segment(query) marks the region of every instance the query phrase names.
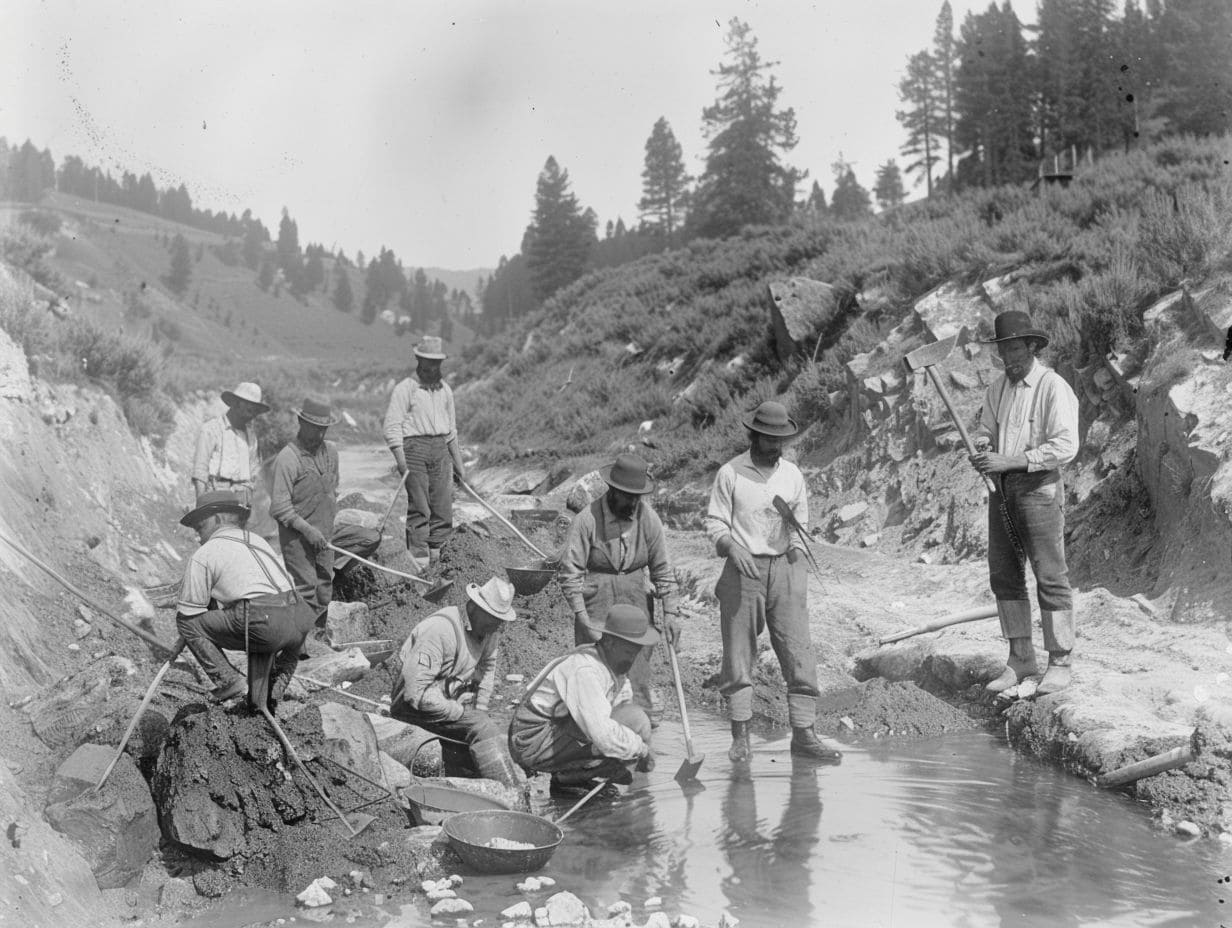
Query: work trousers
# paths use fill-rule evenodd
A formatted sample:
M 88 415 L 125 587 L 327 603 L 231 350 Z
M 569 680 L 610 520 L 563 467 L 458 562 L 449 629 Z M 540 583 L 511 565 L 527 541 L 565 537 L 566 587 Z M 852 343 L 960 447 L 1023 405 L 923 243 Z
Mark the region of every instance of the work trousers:
M 754 556 L 759 571 L 756 579 L 743 576 L 729 558 L 714 589 L 719 602 L 723 656 L 719 684 L 720 692 L 728 699 L 732 721 L 748 721 L 752 716 L 754 675 L 757 667 L 757 639 L 764 627 L 769 629 L 770 639 L 786 683 L 789 720 L 792 727 L 811 727 L 815 721 L 818 691 L 816 659 L 809 629 L 806 597 L 807 577 L 805 561 L 801 554 L 793 565 L 785 554 L 777 556 Z
M 177 615 L 177 629 L 199 664 L 217 687 L 242 677 L 222 653 L 221 649 L 244 651 L 248 653 L 250 691 L 257 676 L 265 686 L 272 657 L 273 677 L 289 680 L 298 663 L 300 648 L 312 625 L 314 615 L 305 602 L 295 600 L 295 594 L 279 594 L 259 597 L 192 616 Z M 259 706 L 262 700 L 254 700 Z
M 595 769 L 595 776 L 608 776 L 618 767 L 628 766 L 636 762 L 603 757 L 571 717 L 546 719 L 524 704 L 516 710 L 509 729 L 509 747 L 513 760 L 529 771 L 554 773 Z M 612 709 L 612 719 L 631 729 L 649 745 L 653 730 L 649 718 L 641 707 L 626 702 Z
M 279 524 L 279 540 L 284 564 L 296 587 L 317 617 L 317 624 L 322 625 L 333 595 L 333 583 L 336 563 L 350 560 L 327 548 L 315 553 L 299 533 Z M 351 524 L 337 526 L 330 540 L 336 546 L 370 560 L 380 545 L 380 534 L 374 530 Z
M 453 460 L 447 445 L 446 436 L 413 436 L 404 439 L 403 449 L 408 472 L 406 479 L 408 502 L 406 522 L 406 541 L 408 552 L 415 558 L 428 558 L 430 549 L 441 549 L 452 535 Z
M 391 717 L 429 732 L 464 744 L 441 741 L 442 761 L 445 776 L 475 776 L 480 774 L 469 749 L 471 745 L 501 736 L 500 730 L 487 713 L 467 706 L 459 719 L 450 720 L 442 713 L 423 712 L 413 709 L 400 699 L 391 706 L 390 713 Z
M 1045 643 L 1049 651 L 1070 651 L 1073 646 L 1072 596 L 1064 548 L 1064 486 L 1058 471 L 1039 471 L 1001 474 L 1000 485 L 1010 516 L 1023 547 L 1023 557 L 1015 550 L 996 495 L 989 498 L 989 568 L 991 589 L 999 602 L 1029 602 L 1025 566 L 1029 559 L 1035 578 L 1039 607 L 1045 621 Z M 1011 634 L 1022 629 L 1009 629 L 1010 637 L 1026 637 L 1030 635 L 1029 618 L 1025 634 Z M 1010 609 L 1015 616 L 1024 610 Z

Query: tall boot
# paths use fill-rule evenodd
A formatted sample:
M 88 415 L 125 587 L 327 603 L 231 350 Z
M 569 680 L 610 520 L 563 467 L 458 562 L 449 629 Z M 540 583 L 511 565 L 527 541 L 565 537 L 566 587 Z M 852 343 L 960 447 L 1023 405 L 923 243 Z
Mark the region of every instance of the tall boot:
M 208 637 L 200 636 L 187 641 L 187 646 L 203 670 L 214 685 L 211 695 L 214 700 L 223 702 L 244 694 L 246 690 L 246 679 L 238 673 L 215 644 Z
M 745 764 L 749 762 L 751 757 L 751 751 L 749 727 L 749 721 L 737 721 L 733 720 L 730 725 L 733 738 L 728 754 L 730 761 L 735 764 Z
M 525 784 L 526 778 L 509 753 L 506 737 L 495 737 L 477 741 L 470 745 L 469 749 L 472 760 L 481 777 L 498 781 L 509 787 L 520 788 Z
M 817 736 L 813 726 L 793 727 L 790 749 L 791 755 L 831 763 L 841 763 L 842 755 L 841 751 L 826 746 Z
M 1072 676 L 1070 652 L 1050 652 L 1048 666 L 1037 691 L 1037 696 L 1046 696 L 1064 689 L 1070 685 Z
M 1002 633 L 1009 641 L 1009 654 L 1005 668 L 998 677 L 986 684 L 986 692 L 994 695 L 1019 684 L 1025 677 L 1039 673 L 1031 640 L 1031 607 L 1028 600 L 997 600 L 997 607 Z

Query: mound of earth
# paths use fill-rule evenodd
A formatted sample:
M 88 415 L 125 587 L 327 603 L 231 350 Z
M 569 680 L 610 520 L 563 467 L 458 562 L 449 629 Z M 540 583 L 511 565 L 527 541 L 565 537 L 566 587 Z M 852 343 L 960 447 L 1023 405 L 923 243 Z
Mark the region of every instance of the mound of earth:
M 818 701 L 818 730 L 824 733 L 858 738 L 899 736 L 906 737 L 934 737 L 941 734 L 974 728 L 978 724 L 964 712 L 909 682 L 891 682 L 879 677 L 860 684 L 826 691 Z

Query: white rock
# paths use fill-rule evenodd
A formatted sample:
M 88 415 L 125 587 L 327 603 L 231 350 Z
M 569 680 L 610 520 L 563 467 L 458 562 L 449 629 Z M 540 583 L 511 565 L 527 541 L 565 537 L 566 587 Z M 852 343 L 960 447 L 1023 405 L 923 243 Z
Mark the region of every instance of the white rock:
M 447 888 L 436 888 L 426 893 L 428 901 L 433 902 L 445 899 L 457 898 L 457 894 L 453 889 Z
M 1187 820 L 1176 822 L 1175 829 L 1177 834 L 1189 837 L 1199 837 L 1201 834 L 1201 830 L 1198 825 Z
M 666 913 L 660 911 L 651 914 L 645 923 L 644 928 L 671 928 L 672 925 L 671 920 Z
M 545 905 L 548 917 L 548 924 L 553 926 L 574 925 L 586 921 L 589 917 L 589 913 L 586 907 L 578 897 L 568 892 L 558 892 L 549 898 Z
M 616 918 L 625 915 L 630 914 L 632 910 L 631 906 L 628 902 L 621 900 L 608 906 L 606 911 L 609 918 Z
M 538 928 L 548 928 L 551 924 L 548 910 L 544 907 L 535 908 L 534 917 L 535 923 Z
M 299 904 L 305 907 L 318 907 L 332 904 L 332 899 L 328 894 L 325 889 L 320 886 L 318 881 L 314 881 L 296 897 Z
M 556 882 L 553 878 L 545 876 L 541 876 L 536 878 L 538 881 L 541 888 L 548 887 L 556 885 Z
M 434 917 L 451 915 L 455 916 L 472 912 L 474 907 L 465 900 L 457 898 L 444 898 L 434 904 L 430 910 L 430 915 Z
M 662 898 L 658 896 L 650 897 L 645 900 L 644 905 L 647 908 L 660 907 L 662 904 Z
M 677 916 L 673 924 L 676 928 L 700 928 L 700 924 L 699 919 L 691 915 L 682 914 Z
M 451 874 L 447 879 L 449 885 L 453 887 L 460 886 L 463 882 L 463 877 L 457 874 Z
M 1027 679 L 1018 684 L 1018 699 L 1026 699 L 1032 697 L 1036 692 L 1039 685 L 1039 681 L 1031 679 Z
M 849 730 L 854 730 L 855 726 L 853 721 L 850 717 L 844 716 L 839 719 L 841 725 Z
M 523 682 L 524 678 L 524 674 L 507 674 L 505 677 L 506 682 L 517 683 Z
M 529 902 L 524 900 L 501 911 L 501 917 L 508 919 L 530 919 L 534 917 L 534 912 Z
M 542 885 L 539 879 L 535 877 L 529 877 L 517 884 L 517 889 L 524 893 L 535 892 L 539 890 Z

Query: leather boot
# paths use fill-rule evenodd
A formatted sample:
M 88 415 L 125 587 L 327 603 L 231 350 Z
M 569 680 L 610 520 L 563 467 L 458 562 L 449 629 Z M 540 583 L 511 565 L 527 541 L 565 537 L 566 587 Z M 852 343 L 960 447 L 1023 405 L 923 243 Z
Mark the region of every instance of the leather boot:
M 817 736 L 812 726 L 793 728 L 790 746 L 790 752 L 792 756 L 802 757 L 824 762 L 841 763 L 842 755 L 841 751 L 826 746 Z
M 1039 671 L 1030 637 L 1022 638 L 1010 638 L 1010 653 L 1007 659 L 1007 665 L 998 677 L 986 684 L 985 691 L 991 694 L 998 694 L 1019 684 L 1025 678 L 1039 673 Z
M 738 721 L 732 720 L 731 729 L 733 739 L 728 754 L 730 762 L 737 764 L 745 764 L 749 762 L 751 757 L 751 752 L 749 726 L 749 721 Z
M 494 780 L 513 788 L 519 788 L 524 784 L 526 779 L 520 768 L 515 764 L 508 750 L 506 737 L 495 737 L 478 741 L 470 745 L 469 751 L 474 765 L 482 778 Z
M 1037 690 L 1037 696 L 1046 696 L 1064 689 L 1070 685 L 1072 673 L 1070 656 L 1070 652 L 1050 652 L 1048 667 Z

